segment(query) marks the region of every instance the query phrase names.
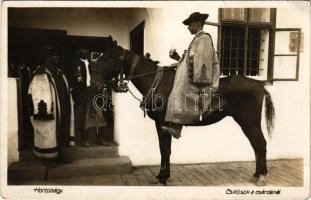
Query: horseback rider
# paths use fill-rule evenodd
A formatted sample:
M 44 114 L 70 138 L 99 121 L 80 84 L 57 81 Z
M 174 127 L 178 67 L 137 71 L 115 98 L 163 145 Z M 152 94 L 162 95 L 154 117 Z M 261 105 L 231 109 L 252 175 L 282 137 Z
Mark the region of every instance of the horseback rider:
M 201 100 L 202 94 L 205 94 L 205 92 L 216 91 L 218 87 L 220 74 L 219 71 L 219 66 L 217 56 L 214 49 L 211 36 L 203 31 L 204 24 L 209 15 L 207 14 L 202 14 L 198 12 L 193 12 L 187 19 L 183 21 L 183 24 L 188 26 L 188 28 L 191 34 L 195 35 L 186 52 L 186 49 L 181 59 L 175 49 L 170 51 L 170 57 L 178 61 L 178 63 L 173 88 L 169 98 L 166 112 L 165 123 L 161 128 L 161 130 L 172 135 L 177 139 L 181 137 L 181 133 L 182 125 L 192 124 L 198 122 L 201 117 L 204 110 L 211 101 L 206 102 Z M 203 109 L 201 108 L 204 103 Z

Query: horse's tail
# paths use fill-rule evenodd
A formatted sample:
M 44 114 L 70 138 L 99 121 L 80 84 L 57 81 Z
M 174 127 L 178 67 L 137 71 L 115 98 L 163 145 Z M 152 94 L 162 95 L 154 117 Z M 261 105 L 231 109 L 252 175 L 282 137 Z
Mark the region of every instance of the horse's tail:
M 269 138 L 272 138 L 272 131 L 274 127 L 275 111 L 271 96 L 269 92 L 265 89 L 264 88 L 265 102 L 265 110 L 266 122 Z

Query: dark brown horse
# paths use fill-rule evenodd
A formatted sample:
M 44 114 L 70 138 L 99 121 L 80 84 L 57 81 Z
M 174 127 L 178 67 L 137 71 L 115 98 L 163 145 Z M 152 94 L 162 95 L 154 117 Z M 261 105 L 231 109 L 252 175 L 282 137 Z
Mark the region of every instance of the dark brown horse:
M 265 112 L 269 137 L 273 128 L 274 116 L 274 107 L 269 93 L 264 89 L 264 82 L 251 79 L 243 76 L 234 75 L 220 79 L 219 87 L 216 93 L 222 97 L 224 102 L 223 109 L 219 109 L 211 113 L 200 122 L 190 126 L 203 126 L 215 123 L 221 120 L 225 117 L 230 116 L 239 124 L 254 150 L 256 162 L 256 170 L 251 180 L 258 185 L 265 185 L 264 177 L 267 173 L 266 156 L 266 141 L 262 132 L 261 125 L 261 116 L 264 97 L 265 99 Z M 133 53 L 118 46 L 116 42 L 110 36 L 110 41 L 102 55 L 95 63 L 91 63 L 91 67 L 95 72 L 92 77 L 93 82 L 97 87 L 105 82 L 110 83 L 112 79 L 121 73 L 125 74 L 139 91 L 141 94 L 146 95 L 153 84 L 154 80 L 158 67 L 156 63 L 142 56 L 139 57 Z M 149 117 L 155 121 L 158 136 L 161 155 L 161 165 L 159 174 L 157 176 L 159 183 L 166 185 L 167 180 L 170 176 L 170 164 L 171 144 L 172 136 L 162 132 L 160 128 L 164 122 L 166 109 L 158 110 L 154 110 L 150 109 L 147 113 Z M 168 99 L 172 89 L 175 76 L 175 70 L 172 69 L 163 71 L 163 77 L 154 95 L 159 94 Z M 152 102 L 151 103 L 156 104 L 159 102 Z

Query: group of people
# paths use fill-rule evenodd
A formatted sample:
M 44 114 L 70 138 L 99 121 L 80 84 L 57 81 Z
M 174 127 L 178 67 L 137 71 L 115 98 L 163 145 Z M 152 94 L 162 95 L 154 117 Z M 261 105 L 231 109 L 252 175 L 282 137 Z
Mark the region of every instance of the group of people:
M 28 103 L 30 119 L 34 130 L 34 154 L 41 158 L 50 158 L 60 162 L 72 162 L 69 158 L 64 155 L 63 148 L 67 146 L 73 146 L 78 141 L 82 146 L 87 147 L 91 146 L 91 135 L 95 135 L 95 142 L 99 145 L 107 146 L 112 145 L 113 141 L 109 141 L 104 132 L 103 128 L 107 126 L 113 126 L 113 121 L 104 117 L 105 112 L 113 112 L 94 108 L 93 103 L 93 99 L 95 95 L 104 91 L 96 91 L 91 85 L 91 77 L 92 71 L 88 63 L 91 61 L 90 52 L 85 48 L 78 48 L 72 61 L 70 73 L 67 78 L 61 68 L 61 61 L 59 49 L 51 45 L 47 45 L 42 49 L 40 65 L 33 72 L 28 91 Z M 109 87 L 106 91 L 112 91 Z M 104 101 L 109 101 L 109 99 L 104 99 Z M 102 97 L 111 97 L 106 95 Z

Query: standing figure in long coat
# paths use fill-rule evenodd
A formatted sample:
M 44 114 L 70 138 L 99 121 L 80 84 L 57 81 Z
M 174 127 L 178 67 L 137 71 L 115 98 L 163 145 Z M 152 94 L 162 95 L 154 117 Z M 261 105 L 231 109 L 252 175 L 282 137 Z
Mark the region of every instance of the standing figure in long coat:
M 65 76 L 59 67 L 60 63 L 60 57 L 58 51 L 51 45 L 44 47 L 42 54 L 43 54 L 43 61 L 34 72 L 28 91 L 29 97 L 29 109 L 32 123 L 34 130 L 34 151 L 35 155 L 41 158 L 53 158 L 59 162 L 71 162 L 71 159 L 65 157 L 63 153 L 63 148 L 70 145 L 74 145 L 74 127 L 73 104 L 66 77 Z
M 90 53 L 88 49 L 84 47 L 79 47 L 76 51 L 74 59 L 72 63 L 73 71 L 70 80 L 70 87 L 72 88 L 72 92 L 74 103 L 75 115 L 76 129 L 79 134 L 79 139 L 82 146 L 87 147 L 91 146 L 91 134 L 95 131 L 96 135 L 95 139 L 97 144 L 105 146 L 110 145 L 104 140 L 103 133 L 103 127 L 107 125 L 106 121 L 101 110 L 95 109 L 94 102 L 93 102 L 96 95 L 97 95 L 104 90 L 98 91 L 91 87 L 92 81 L 92 74 L 93 72 L 90 63 L 91 58 Z
M 217 57 L 211 36 L 203 31 L 204 24 L 209 15 L 196 12 L 190 15 L 187 19 L 183 21 L 183 24 L 187 25 L 191 34 L 195 35 L 195 36 L 190 44 L 188 49 L 181 58 L 175 50 L 170 50 L 170 57 L 179 61 L 175 77 L 173 88 L 168 101 L 168 104 L 166 113 L 165 124 L 162 128 L 163 131 L 173 135 L 177 140 L 181 135 L 182 125 L 189 125 L 198 122 L 202 116 L 204 111 L 208 109 L 211 99 L 211 93 L 217 90 L 219 82 L 220 71 Z

